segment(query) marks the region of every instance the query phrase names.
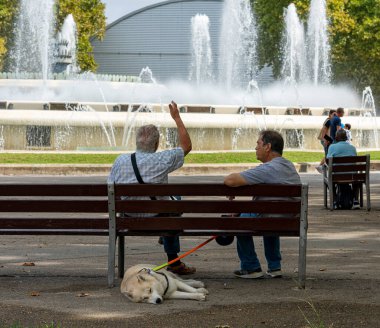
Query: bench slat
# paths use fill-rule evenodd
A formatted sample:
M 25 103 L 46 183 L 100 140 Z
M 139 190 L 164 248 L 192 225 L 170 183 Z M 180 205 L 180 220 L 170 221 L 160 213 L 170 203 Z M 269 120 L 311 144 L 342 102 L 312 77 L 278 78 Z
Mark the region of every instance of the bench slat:
M 64 218 L 66 219 L 58 218 L 0 218 L 0 230 L 10 230 L 19 229 L 23 230 L 30 229 L 38 230 L 53 229 L 63 229 L 67 230 L 71 229 L 75 230 L 86 229 L 97 229 L 108 230 L 108 226 L 109 222 L 108 217 L 103 218 Z
M 343 182 L 347 181 L 351 183 L 352 182 L 365 182 L 366 180 L 366 174 L 364 173 L 343 173 L 341 174 L 334 174 L 332 177 L 332 181 L 335 182 Z
M 361 172 L 366 171 L 366 164 L 361 164 L 357 165 L 333 165 L 332 167 L 332 171 L 333 173 L 346 172 L 353 172 L 357 173 L 358 171 Z
M 42 230 L 36 229 L 0 229 L 0 235 L 79 235 L 104 236 L 108 236 L 108 230 L 86 229 L 81 230 L 79 229 L 66 229 L 68 230 L 61 229 L 55 230 L 57 229 L 40 229 Z
M 0 212 L 44 212 L 81 213 L 108 213 L 108 204 L 107 200 L 74 200 L 72 199 L 66 200 L 7 200 L 2 199 L 0 202 Z
M 174 217 L 144 218 L 129 217 L 124 219 L 118 218 L 116 224 L 118 230 L 143 231 L 195 230 L 213 230 L 226 231 L 230 230 L 271 231 L 289 231 L 299 233 L 299 218 L 232 218 L 210 217 Z M 281 229 L 278 228 L 280 224 Z
M 202 236 L 225 235 L 234 235 L 234 236 L 238 235 L 259 236 L 274 236 L 299 237 L 299 232 L 289 231 L 280 231 L 282 230 L 268 231 L 262 232 L 264 231 L 242 230 L 230 230 L 226 231 L 214 230 L 184 230 L 180 231 L 176 230 L 174 234 L 181 236 Z M 151 230 L 153 231 L 144 231 L 120 230 L 118 235 L 123 236 L 158 236 L 157 231 Z M 166 232 L 162 231 L 160 235 L 164 236 L 167 235 L 171 235 Z
M 100 184 L 54 184 L 50 185 L 44 184 L 0 184 L 0 196 L 102 196 L 107 197 L 107 186 L 104 182 Z
M 135 200 L 131 201 L 125 200 L 116 201 L 116 212 L 135 213 L 172 213 L 176 212 L 181 213 L 183 212 L 188 213 L 250 213 L 270 213 L 274 214 L 295 213 L 299 213 L 301 206 L 300 200 L 289 201 L 273 201 L 230 201 L 226 200 L 222 201 L 196 200 L 169 201 L 163 200 L 151 201 L 153 200 Z
M 357 163 L 364 162 L 364 164 L 367 160 L 367 156 L 365 155 L 363 156 L 351 156 L 339 157 L 335 157 L 333 158 L 333 162 L 334 164 L 339 163 Z M 326 161 L 327 165 L 329 163 L 330 159 L 327 158 Z
M 139 196 L 143 195 L 160 196 L 169 196 L 173 195 L 190 196 L 249 196 L 286 197 L 301 197 L 301 185 L 283 185 L 278 184 L 268 185 L 253 185 L 231 188 L 221 183 L 219 184 L 170 184 L 170 186 L 163 184 L 151 185 L 153 184 L 119 184 L 115 185 L 115 194 L 116 198 L 123 196 Z

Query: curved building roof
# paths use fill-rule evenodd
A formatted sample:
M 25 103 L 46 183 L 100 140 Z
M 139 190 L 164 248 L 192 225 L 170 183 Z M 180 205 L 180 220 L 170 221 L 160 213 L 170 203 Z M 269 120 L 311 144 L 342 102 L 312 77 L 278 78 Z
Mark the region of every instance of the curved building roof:
M 103 41 L 93 40 L 94 53 L 95 59 L 99 65 L 98 73 L 135 75 L 139 75 L 141 69 L 147 66 L 152 70 L 154 77 L 160 81 L 164 81 L 173 78 L 188 79 L 191 62 L 191 18 L 197 14 L 204 14 L 208 16 L 210 21 L 210 34 L 213 57 L 213 62 L 217 64 L 217 56 L 219 40 L 219 34 L 223 5 L 223 0 L 170 0 L 145 7 L 124 16 L 107 26 L 105 37 Z

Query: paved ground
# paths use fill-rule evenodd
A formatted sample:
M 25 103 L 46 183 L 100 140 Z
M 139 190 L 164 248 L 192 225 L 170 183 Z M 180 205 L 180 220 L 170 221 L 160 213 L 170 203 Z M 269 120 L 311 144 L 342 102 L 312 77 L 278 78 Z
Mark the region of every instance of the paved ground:
M 282 238 L 282 245 L 284 278 L 253 281 L 234 278 L 231 273 L 239 264 L 234 245 L 222 247 L 214 243 L 208 244 L 185 261 L 197 267 L 195 278 L 203 281 L 207 284 L 210 294 L 207 302 L 185 301 L 166 301 L 161 305 L 133 304 L 121 295 L 118 288 L 108 289 L 106 279 L 107 255 L 107 239 L 102 237 L 2 236 L 0 244 L 0 327 L 8 327 L 19 322 L 22 326 L 35 327 L 54 322 L 61 327 L 332 327 L 380 327 L 380 231 L 380 173 L 373 173 L 371 177 L 372 211 L 336 211 L 332 214 L 322 206 L 321 187 L 321 175 L 303 174 L 301 179 L 310 183 L 307 287 L 304 291 L 296 289 L 298 245 L 296 239 Z M 127 237 L 126 264 L 142 263 L 162 264 L 165 260 L 162 248 L 155 237 Z M 104 181 L 105 177 L 57 177 L 43 177 L 58 182 L 77 180 L 88 181 Z M 174 181 L 222 181 L 222 177 L 173 177 Z M 186 250 L 200 243 L 204 238 L 188 237 L 182 239 L 182 249 Z M 23 182 L 33 180 L 37 177 L 9 177 L 0 177 L 2 182 Z M 258 255 L 263 259 L 261 238 L 256 238 Z M 33 262 L 35 266 L 23 266 L 27 262 Z M 316 325 L 308 325 L 307 320 Z

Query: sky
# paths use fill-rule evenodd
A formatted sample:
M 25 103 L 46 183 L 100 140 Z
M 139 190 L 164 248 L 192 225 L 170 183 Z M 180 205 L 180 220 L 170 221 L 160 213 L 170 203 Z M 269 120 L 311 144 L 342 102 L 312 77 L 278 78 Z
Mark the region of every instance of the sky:
M 164 1 L 165 0 L 102 0 L 102 2 L 106 4 L 106 10 L 107 24 L 109 24 L 121 17 L 131 12 L 146 6 L 156 3 Z

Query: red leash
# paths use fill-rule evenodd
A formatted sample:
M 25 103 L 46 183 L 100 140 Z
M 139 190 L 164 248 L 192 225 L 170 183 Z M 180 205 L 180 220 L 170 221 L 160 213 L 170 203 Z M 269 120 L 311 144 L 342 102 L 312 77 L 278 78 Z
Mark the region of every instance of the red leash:
M 179 260 L 183 258 L 197 250 L 213 240 L 218 236 L 213 236 L 209 238 L 209 239 L 195 247 L 196 248 L 191 249 L 183 254 L 177 257 L 177 258 L 163 264 L 152 269 L 153 271 L 157 271 Z

